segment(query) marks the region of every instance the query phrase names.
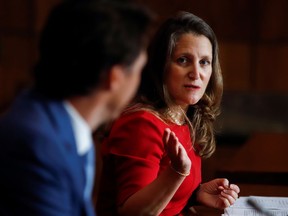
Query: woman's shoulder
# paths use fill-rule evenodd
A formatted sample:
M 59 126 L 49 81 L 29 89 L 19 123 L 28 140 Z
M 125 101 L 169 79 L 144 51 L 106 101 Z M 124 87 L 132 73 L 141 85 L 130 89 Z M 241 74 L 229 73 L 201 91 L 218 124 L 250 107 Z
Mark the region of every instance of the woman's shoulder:
M 142 106 L 135 106 L 127 109 L 122 113 L 119 119 L 119 120 L 126 121 L 148 122 L 153 122 L 156 124 L 165 124 L 165 123 L 161 118 L 158 112 L 148 107 Z
M 146 135 L 149 137 L 162 137 L 164 130 L 167 126 L 165 124 L 161 119 L 157 117 L 157 113 L 146 109 L 132 109 L 134 110 L 129 109 L 124 111 L 118 119 L 113 122 L 109 131 L 109 138 L 113 138 L 121 136 L 122 137 L 138 137 L 142 139 Z

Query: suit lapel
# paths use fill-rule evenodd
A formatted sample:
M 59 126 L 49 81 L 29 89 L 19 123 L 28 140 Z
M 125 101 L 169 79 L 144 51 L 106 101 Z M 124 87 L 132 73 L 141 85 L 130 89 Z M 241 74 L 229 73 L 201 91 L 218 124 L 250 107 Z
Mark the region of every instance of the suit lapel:
M 63 147 L 64 154 L 66 158 L 64 159 L 66 160 L 74 180 L 75 188 L 77 188 L 77 192 L 82 198 L 85 185 L 85 179 L 84 170 L 81 159 L 77 152 L 76 143 L 74 134 L 70 118 L 62 102 L 55 102 L 49 104 L 49 108 L 51 112 L 52 117 L 55 124 L 54 126 L 62 141 Z

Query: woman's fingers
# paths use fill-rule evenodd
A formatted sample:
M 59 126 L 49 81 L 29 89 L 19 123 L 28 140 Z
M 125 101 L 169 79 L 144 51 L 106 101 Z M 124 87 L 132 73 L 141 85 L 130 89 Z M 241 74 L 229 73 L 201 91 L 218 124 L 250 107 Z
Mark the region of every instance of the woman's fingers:
M 230 206 L 234 204 L 238 197 L 239 191 L 240 193 L 240 188 L 236 185 L 235 184 L 231 184 L 228 186 L 225 184 L 224 185 L 226 186 L 220 186 L 217 188 L 221 190 L 219 198 L 221 199 L 225 208 Z M 226 183 L 228 182 L 224 182 Z
M 233 184 L 230 184 L 229 188 L 230 186 L 230 189 L 234 190 L 237 194 L 240 193 L 240 189 L 237 185 Z
M 178 139 L 175 134 L 175 133 L 171 131 L 170 134 L 169 139 L 167 143 L 167 147 L 171 157 L 177 157 L 178 153 Z
M 231 205 L 228 199 L 224 197 L 221 196 L 218 198 L 222 200 L 221 208 L 226 208 L 230 206 Z
M 220 197 L 224 202 L 225 206 L 227 207 L 229 206 L 234 204 L 238 197 L 238 193 L 235 191 L 231 189 L 225 189 L 221 191 Z M 227 206 L 228 202 L 230 204 Z
M 231 198 L 230 197 L 235 201 L 238 197 L 238 195 L 235 191 L 231 190 L 230 190 L 225 189 L 221 191 L 221 195 L 227 198 Z
M 171 161 L 171 166 L 172 164 L 173 168 L 180 172 L 185 172 L 185 174 L 187 170 L 187 174 L 190 170 L 191 164 L 191 162 L 189 158 L 185 149 L 179 141 L 177 136 L 176 136 L 174 132 L 167 128 L 168 129 L 165 129 L 163 136 L 163 142 L 164 142 L 167 153 Z
M 167 145 L 170 135 L 171 131 L 169 128 L 166 128 L 164 131 L 164 133 L 162 139 L 165 146 Z

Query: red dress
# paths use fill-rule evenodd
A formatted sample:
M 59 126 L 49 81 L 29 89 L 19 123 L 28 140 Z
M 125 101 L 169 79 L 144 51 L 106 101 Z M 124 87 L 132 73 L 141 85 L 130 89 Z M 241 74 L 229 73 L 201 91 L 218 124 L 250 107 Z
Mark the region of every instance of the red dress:
M 194 152 L 191 142 L 189 129 L 187 125 L 180 126 L 172 123 L 168 125 L 153 114 L 147 111 L 136 111 L 121 116 L 113 125 L 109 136 L 103 144 L 102 152 L 103 160 L 103 170 L 101 179 L 97 205 L 97 216 L 117 215 L 117 207 L 123 204 L 127 198 L 150 183 L 164 170 L 170 166 L 168 156 L 166 155 L 164 145 L 162 141 L 162 137 L 165 128 L 169 128 L 175 133 L 179 140 L 185 148 L 192 163 L 190 174 L 184 181 L 166 207 L 160 215 L 166 216 L 178 215 L 185 206 L 189 198 L 193 192 L 201 182 L 201 158 Z

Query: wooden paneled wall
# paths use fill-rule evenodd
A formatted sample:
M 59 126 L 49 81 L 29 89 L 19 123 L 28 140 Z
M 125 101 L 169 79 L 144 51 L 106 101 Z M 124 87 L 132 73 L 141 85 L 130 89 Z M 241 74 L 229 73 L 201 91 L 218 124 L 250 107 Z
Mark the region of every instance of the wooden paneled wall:
M 136 0 L 149 7 L 159 15 L 159 22 L 179 10 L 184 10 L 189 11 L 203 18 L 214 30 L 218 38 L 220 46 L 220 57 L 224 78 L 226 91 L 255 92 L 288 92 L 288 69 L 287 65 L 288 59 L 288 0 L 156 0 Z M 0 109 L 12 99 L 18 90 L 29 83 L 30 79 L 30 72 L 37 58 L 37 40 L 42 27 L 50 8 L 62 0 L 0 0 Z
M 61 0 L 0 0 L 0 110 L 5 108 L 15 96 L 19 90 L 30 83 L 31 79 L 30 74 L 37 58 L 37 47 L 39 35 L 48 13 L 53 5 L 54 5 Z
M 230 91 L 275 92 L 288 93 L 288 69 L 287 65 L 288 59 L 288 0 L 188 0 L 139 0 L 139 2 L 148 5 L 159 14 L 160 19 L 164 19 L 179 10 L 189 11 L 203 18 L 214 30 L 220 43 L 220 57 L 224 78 L 225 90 Z

